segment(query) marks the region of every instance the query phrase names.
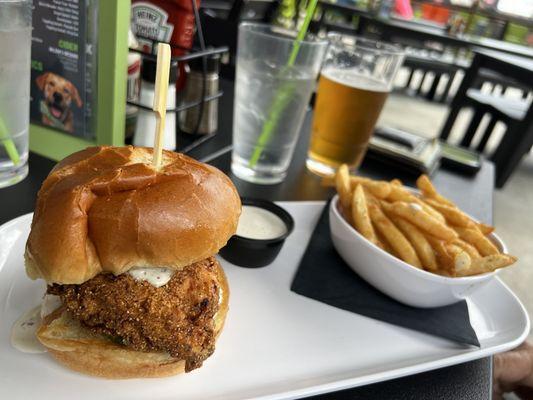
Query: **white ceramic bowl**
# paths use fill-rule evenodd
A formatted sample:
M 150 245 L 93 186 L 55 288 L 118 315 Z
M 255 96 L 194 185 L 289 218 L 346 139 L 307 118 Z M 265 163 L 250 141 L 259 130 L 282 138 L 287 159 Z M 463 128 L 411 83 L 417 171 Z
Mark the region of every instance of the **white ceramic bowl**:
M 338 195 L 330 202 L 329 217 L 330 231 L 335 248 L 348 265 L 362 278 L 379 290 L 400 302 L 411 306 L 428 308 L 448 305 L 460 301 L 489 282 L 498 272 L 497 270 L 489 273 L 468 277 L 445 277 L 416 268 L 391 255 L 366 239 L 347 222 L 343 218 L 338 210 Z M 499 237 L 493 233 L 489 237 L 502 252 L 507 252 L 505 246 Z

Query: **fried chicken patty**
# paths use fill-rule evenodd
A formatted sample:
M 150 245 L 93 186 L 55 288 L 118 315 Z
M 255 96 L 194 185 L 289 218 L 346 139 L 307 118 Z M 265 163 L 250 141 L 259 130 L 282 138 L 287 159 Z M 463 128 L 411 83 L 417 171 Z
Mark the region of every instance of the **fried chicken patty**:
M 187 372 L 199 367 L 213 353 L 215 344 L 214 317 L 219 307 L 218 262 L 212 257 L 175 272 L 167 284 L 157 288 L 145 281 L 136 281 L 127 273 L 116 276 L 107 273 L 98 275 L 81 285 L 49 285 L 47 292 L 59 296 L 69 312 L 85 326 L 94 332 L 108 335 L 133 349 L 143 351 L 167 351 L 174 357 L 185 360 L 185 368 Z

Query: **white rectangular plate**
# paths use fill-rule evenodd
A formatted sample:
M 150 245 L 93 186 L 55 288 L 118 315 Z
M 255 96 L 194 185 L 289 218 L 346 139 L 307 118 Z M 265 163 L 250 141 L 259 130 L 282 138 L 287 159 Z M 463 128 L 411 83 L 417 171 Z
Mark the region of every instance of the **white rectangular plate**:
M 222 261 L 231 289 L 229 314 L 214 355 L 201 368 L 190 373 L 164 379 L 115 381 L 92 378 L 65 369 L 46 354 L 23 354 L 12 348 L 9 340 L 11 324 L 24 312 L 39 303 L 44 290 L 43 282 L 29 280 L 25 275 L 23 263 L 24 246 L 30 227 L 31 215 L 22 216 L 0 227 L 0 398 L 57 398 L 96 399 L 100 398 L 131 399 L 275 399 L 296 398 L 363 385 L 473 360 L 513 348 L 523 341 L 529 330 L 529 321 L 524 308 L 511 291 L 500 280 L 495 279 L 468 300 L 472 323 L 481 342 L 481 348 L 465 348 L 454 343 L 347 312 L 293 293 L 290 288 L 293 277 L 324 204 L 320 202 L 280 202 L 293 215 L 296 227 L 275 262 L 264 269 L 243 269 Z

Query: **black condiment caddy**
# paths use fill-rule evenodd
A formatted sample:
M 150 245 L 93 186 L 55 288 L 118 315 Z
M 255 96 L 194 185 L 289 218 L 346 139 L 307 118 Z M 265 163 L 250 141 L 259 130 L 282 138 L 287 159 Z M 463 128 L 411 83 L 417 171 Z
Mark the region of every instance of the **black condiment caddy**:
M 207 62 L 210 57 L 217 56 L 221 58 L 230 51 L 227 46 L 206 49 L 201 28 L 201 23 L 196 13 L 195 15 L 196 29 L 196 38 L 200 45 L 196 45 L 189 49 L 171 44 L 170 45 L 172 49 L 181 49 L 186 54 L 171 57 L 171 65 L 178 66 L 178 74 L 182 64 L 195 60 L 203 58 L 202 64 L 205 66 L 201 71 L 203 76 L 202 95 L 199 101 L 180 103 L 180 96 L 181 90 L 177 92 L 176 107 L 171 109 L 167 109 L 167 113 L 179 113 L 185 110 L 195 107 L 200 107 L 199 116 L 198 120 L 201 120 L 206 103 L 222 97 L 224 91 L 220 90 L 216 94 L 206 95 L 206 88 Z M 176 119 L 176 134 L 178 135 L 177 146 L 177 151 L 187 153 L 214 136 L 214 134 L 199 136 L 195 135 L 196 131 L 191 134 L 184 134 L 180 128 L 179 117 L 177 114 Z M 130 48 L 130 52 L 135 52 L 141 54 L 141 64 L 146 59 L 157 61 L 157 55 L 153 52 L 157 47 L 158 41 L 143 36 L 137 35 L 137 37 L 151 43 L 152 54 L 141 50 Z M 127 104 L 146 110 L 152 111 L 152 108 L 135 101 L 127 101 Z

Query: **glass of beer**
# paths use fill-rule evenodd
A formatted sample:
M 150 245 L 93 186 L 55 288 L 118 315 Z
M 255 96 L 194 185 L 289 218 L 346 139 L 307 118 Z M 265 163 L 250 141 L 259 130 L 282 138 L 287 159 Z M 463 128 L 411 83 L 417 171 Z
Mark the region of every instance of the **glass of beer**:
M 328 36 L 330 44 L 326 58 L 322 68 L 317 91 L 310 147 L 308 153 L 307 168 L 320 175 L 333 175 L 341 164 L 348 164 L 351 170 L 357 169 L 365 155 L 368 143 L 387 97 L 392 88 L 394 79 L 403 61 L 403 53 L 400 47 L 393 45 L 352 36 L 331 32 Z

